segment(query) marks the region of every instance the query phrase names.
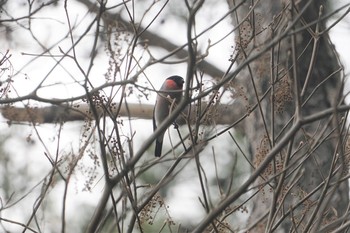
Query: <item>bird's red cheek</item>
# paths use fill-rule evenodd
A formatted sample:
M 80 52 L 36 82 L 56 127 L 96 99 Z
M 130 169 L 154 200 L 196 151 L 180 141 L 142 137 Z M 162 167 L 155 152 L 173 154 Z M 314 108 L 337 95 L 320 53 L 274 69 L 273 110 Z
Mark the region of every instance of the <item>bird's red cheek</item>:
M 169 89 L 181 89 L 182 87 L 181 85 L 181 87 L 177 85 L 175 81 L 171 80 L 166 80 L 166 88 Z

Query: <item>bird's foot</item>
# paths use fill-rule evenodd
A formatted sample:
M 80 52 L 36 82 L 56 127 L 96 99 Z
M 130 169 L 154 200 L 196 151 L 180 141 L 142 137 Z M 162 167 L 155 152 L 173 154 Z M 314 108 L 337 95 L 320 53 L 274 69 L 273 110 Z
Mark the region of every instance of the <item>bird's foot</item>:
M 173 122 L 174 129 L 178 129 L 178 124 L 175 122 Z

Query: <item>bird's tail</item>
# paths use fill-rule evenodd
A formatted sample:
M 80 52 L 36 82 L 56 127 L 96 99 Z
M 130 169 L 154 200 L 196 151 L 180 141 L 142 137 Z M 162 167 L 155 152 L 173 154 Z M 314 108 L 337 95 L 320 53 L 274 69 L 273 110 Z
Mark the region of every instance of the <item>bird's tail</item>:
M 162 146 L 163 142 L 161 142 L 157 140 L 156 139 L 155 151 L 155 155 L 156 157 L 160 157 L 162 152 Z

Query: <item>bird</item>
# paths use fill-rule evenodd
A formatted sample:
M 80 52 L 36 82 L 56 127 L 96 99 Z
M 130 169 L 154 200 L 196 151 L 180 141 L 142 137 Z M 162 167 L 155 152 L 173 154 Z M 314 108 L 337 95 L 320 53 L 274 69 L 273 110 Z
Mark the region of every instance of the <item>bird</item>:
M 170 108 L 174 106 L 173 103 L 177 104 L 181 101 L 182 95 L 182 91 L 184 80 L 181 76 L 174 75 L 167 78 L 162 85 L 158 93 L 153 113 L 153 126 L 154 132 L 160 124 L 166 119 L 170 112 Z M 163 139 L 166 129 L 156 138 L 155 149 L 155 156 L 160 158 L 162 151 Z

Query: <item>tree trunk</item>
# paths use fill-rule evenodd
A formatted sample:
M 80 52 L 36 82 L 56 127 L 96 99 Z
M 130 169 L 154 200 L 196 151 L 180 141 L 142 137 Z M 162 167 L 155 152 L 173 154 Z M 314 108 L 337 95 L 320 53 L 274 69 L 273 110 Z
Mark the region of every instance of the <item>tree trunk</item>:
M 342 72 L 337 55 L 325 29 L 325 20 L 320 20 L 326 15 L 324 1 L 309 1 L 305 0 L 292 2 L 280 0 L 281 1 L 247 1 L 232 14 L 233 24 L 240 29 L 236 36 L 236 45 L 239 64 L 245 63 L 246 57 L 259 53 L 272 44 L 261 56 L 248 64 L 236 81 L 235 88 L 241 91 L 246 100 L 241 102 L 251 111 L 249 118 L 243 122 L 244 133 L 250 142 L 249 149 L 255 168 L 264 160 L 265 156 L 297 121 L 302 122 L 306 118 L 338 105 L 342 102 Z M 254 199 L 250 217 L 250 221 L 252 232 L 304 232 L 316 231 L 328 224 L 335 218 L 339 218 L 347 211 L 349 190 L 347 181 L 339 180 L 346 170 L 344 154 L 346 140 L 343 117 L 339 113 L 327 117 L 319 118 L 301 125 L 297 133 L 290 138 L 289 142 L 266 168 L 256 183 L 260 190 Z M 228 1 L 231 8 L 235 7 L 235 1 Z M 252 106 L 258 103 L 258 107 L 253 110 Z

